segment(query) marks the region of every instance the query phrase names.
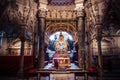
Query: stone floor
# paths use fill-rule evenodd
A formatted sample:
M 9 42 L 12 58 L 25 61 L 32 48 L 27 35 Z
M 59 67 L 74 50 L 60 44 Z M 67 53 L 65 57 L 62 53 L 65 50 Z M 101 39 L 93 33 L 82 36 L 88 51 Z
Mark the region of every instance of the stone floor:
M 50 80 L 74 80 L 75 78 L 74 74 L 72 73 L 67 73 L 69 74 L 65 73 L 67 74 L 63 73 L 61 74 L 50 74 Z
M 71 63 L 69 69 L 80 69 L 75 63 Z M 52 69 L 52 63 L 48 63 L 44 68 L 45 69 Z
M 39 80 L 49 80 L 49 77 L 50 79 L 51 80 L 84 80 L 84 76 L 77 76 L 75 77 L 74 73 L 68 73 L 70 74 L 66 73 L 58 74 L 52 74 L 54 73 L 50 74 L 50 77 L 49 76 L 43 77 L 45 76 L 41 76 L 41 79 Z M 106 71 L 103 77 L 103 80 L 120 80 L 120 70 L 114 70 L 110 72 L 108 72 Z M 13 76 L 5 75 L 1 76 L 0 74 L 0 80 L 37 80 L 37 75 L 29 78 L 30 79 L 23 78 L 25 79 L 21 79 L 14 75 Z M 97 77 L 93 77 L 89 76 L 88 79 L 88 80 L 101 80 L 99 76 L 98 79 L 95 78 Z
M 0 80 L 37 80 L 37 77 L 32 77 L 28 79 L 20 79 L 16 77 L 0 77 Z M 57 78 L 59 77 L 54 78 L 50 78 L 50 80 L 75 80 L 75 79 L 66 77 L 66 79 L 64 75 L 61 79 L 61 77 Z M 120 80 L 120 77 L 103 77 L 103 80 Z M 76 76 L 76 80 L 84 80 L 84 77 L 77 77 Z M 49 77 L 41 77 L 41 80 L 49 80 Z M 89 79 L 87 80 L 98 80 L 94 78 L 92 78 L 94 77 L 89 77 Z M 100 78 L 97 79 L 100 80 Z

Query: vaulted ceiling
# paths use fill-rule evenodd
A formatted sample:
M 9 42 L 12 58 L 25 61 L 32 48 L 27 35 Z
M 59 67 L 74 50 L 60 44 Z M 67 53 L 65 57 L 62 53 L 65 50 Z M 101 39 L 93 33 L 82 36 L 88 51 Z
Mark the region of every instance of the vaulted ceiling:
M 116 24 L 120 25 L 120 7 L 119 3 L 120 5 L 120 0 L 111 0 L 111 2 L 107 5 L 109 5 L 108 8 L 105 13 L 106 13 L 105 22 L 103 22 L 107 25 L 111 23 L 112 22 Z M 2 18 L 1 20 L 2 15 L 8 6 L 8 5 L 10 2 L 11 1 L 12 1 L 12 6 L 14 4 L 16 0 L 4 0 L 0 0 L 0 30 L 3 24 L 6 24 L 5 21 L 4 22 Z M 45 0 L 48 1 L 48 5 L 56 5 L 61 7 L 62 6 L 75 4 L 76 1 L 81 1 L 79 0 Z M 25 0 L 20 0 L 23 1 Z M 80 0 L 82 1 L 84 0 Z M 5 17 L 4 18 L 5 20 Z

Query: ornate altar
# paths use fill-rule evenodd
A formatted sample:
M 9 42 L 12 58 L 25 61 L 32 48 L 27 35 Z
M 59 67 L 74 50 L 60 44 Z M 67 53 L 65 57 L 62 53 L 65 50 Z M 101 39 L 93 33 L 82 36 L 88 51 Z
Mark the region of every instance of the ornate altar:
M 70 58 L 68 52 L 67 54 L 68 46 L 68 42 L 64 40 L 64 35 L 63 37 L 62 33 L 61 31 L 59 38 L 57 39 L 59 40 L 54 43 L 56 53 L 53 55 L 53 62 L 52 63 L 55 68 L 61 69 L 65 69 L 69 67 L 70 67 Z
M 70 67 L 70 58 L 68 53 L 66 54 L 67 53 L 61 54 L 55 53 L 53 57 L 53 62 L 52 63 L 55 68 L 60 69 L 65 69 Z

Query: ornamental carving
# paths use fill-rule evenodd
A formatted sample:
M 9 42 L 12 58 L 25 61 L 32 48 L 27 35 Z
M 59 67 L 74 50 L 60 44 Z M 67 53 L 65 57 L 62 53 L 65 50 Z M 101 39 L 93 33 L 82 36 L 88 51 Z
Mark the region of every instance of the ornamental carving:
M 47 9 L 44 9 L 42 8 L 38 10 L 38 16 L 40 17 L 44 17 L 45 18 L 47 13 Z
M 76 18 L 76 14 L 75 10 L 48 10 L 47 13 L 47 19 L 72 19 Z
M 84 8 L 83 7 L 79 7 L 77 10 L 77 17 L 83 17 L 84 15 Z

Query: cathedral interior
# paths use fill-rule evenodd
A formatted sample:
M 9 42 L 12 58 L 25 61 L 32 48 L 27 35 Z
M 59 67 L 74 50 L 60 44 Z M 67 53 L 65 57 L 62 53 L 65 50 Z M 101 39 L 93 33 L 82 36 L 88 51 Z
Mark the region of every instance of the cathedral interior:
M 0 79 L 3 80 L 120 80 L 120 41 L 120 1 L 118 0 L 0 0 Z

